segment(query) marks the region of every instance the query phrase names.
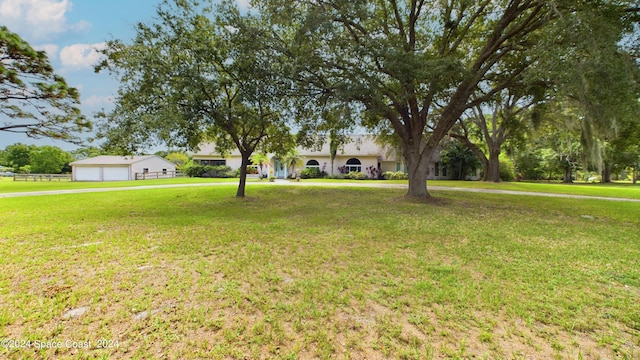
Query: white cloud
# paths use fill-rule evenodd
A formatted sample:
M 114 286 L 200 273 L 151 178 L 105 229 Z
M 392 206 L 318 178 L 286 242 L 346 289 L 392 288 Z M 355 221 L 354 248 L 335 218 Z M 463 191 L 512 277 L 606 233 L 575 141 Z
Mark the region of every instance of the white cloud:
M 35 45 L 32 47 L 36 50 L 41 51 L 45 51 L 47 54 L 47 56 L 50 61 L 55 59 L 57 56 L 59 46 L 55 44 L 43 44 L 41 45 Z
M 84 31 L 92 25 L 84 20 L 74 24 L 68 24 L 65 14 L 73 8 L 70 0 L 0 0 L 0 22 L 8 27 L 12 31 L 20 34 L 29 41 L 36 41 L 50 39 L 56 35 L 69 31 Z
M 251 8 L 250 1 L 251 0 L 236 0 L 236 3 L 239 9 L 244 10 L 248 10 Z
M 88 68 L 97 64 L 102 56 L 98 51 L 107 45 L 103 42 L 102 43 L 92 44 L 76 44 L 64 47 L 60 52 L 60 61 L 64 67 L 83 68 Z
M 101 108 L 110 107 L 114 104 L 115 100 L 115 96 L 104 96 L 92 95 L 87 98 L 82 100 L 82 105 L 86 106 L 93 109 L 97 109 Z
M 232 34 L 236 34 L 239 30 L 239 29 L 230 25 L 223 26 L 228 32 Z

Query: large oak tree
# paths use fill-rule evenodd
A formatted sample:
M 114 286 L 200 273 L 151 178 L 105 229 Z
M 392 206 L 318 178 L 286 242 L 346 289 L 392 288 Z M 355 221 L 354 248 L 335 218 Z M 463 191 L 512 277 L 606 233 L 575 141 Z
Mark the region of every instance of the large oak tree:
M 624 6 L 624 2 L 600 1 L 580 2 L 565 0 L 552 1 L 540 0 L 374 0 L 267 0 L 258 5 L 261 12 L 268 13 L 283 41 L 284 52 L 296 61 L 292 69 L 299 84 L 307 93 L 333 97 L 360 104 L 367 112 L 365 125 L 383 132 L 390 131 L 398 137 L 409 172 L 408 196 L 422 198 L 429 197 L 426 184 L 429 161 L 443 139 L 465 111 L 488 101 L 500 92 L 514 84 L 528 67 L 535 65 L 535 58 L 517 55 L 545 45 L 541 31 L 566 14 L 607 10 L 612 7 Z M 505 64 L 516 57 L 523 61 Z

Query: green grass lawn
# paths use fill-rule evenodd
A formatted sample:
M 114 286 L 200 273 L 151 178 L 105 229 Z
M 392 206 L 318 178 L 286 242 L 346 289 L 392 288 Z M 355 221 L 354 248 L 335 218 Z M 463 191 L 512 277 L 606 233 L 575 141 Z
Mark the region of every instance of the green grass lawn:
M 91 188 L 116 188 L 121 187 L 144 186 L 172 184 L 189 184 L 202 183 L 225 182 L 232 182 L 237 183 L 238 179 L 232 178 L 228 179 L 216 178 L 176 178 L 130 181 L 94 182 L 74 182 L 66 180 L 60 181 L 55 180 L 51 181 L 13 181 L 13 177 L 0 177 L 0 193 L 24 192 L 39 191 L 62 190 L 84 189 Z M 258 181 L 249 178 L 248 181 Z
M 476 181 L 447 181 L 430 181 L 429 185 L 438 186 L 462 187 L 522 191 L 579 195 L 627 198 L 640 199 L 640 184 L 636 184 L 617 182 L 607 184 L 578 182 L 570 184 L 539 182 L 512 182 L 492 183 Z
M 640 199 L 640 184 L 621 183 L 603 184 L 589 184 L 581 183 L 569 184 L 538 182 L 513 182 L 489 183 L 478 181 L 428 180 L 428 186 L 437 186 L 463 188 L 491 189 L 579 195 L 612 197 Z M 177 178 L 139 181 L 93 182 L 50 181 L 14 181 L 9 177 L 0 178 L 0 193 L 58 190 L 66 190 L 90 188 L 109 188 L 176 184 L 200 184 L 224 182 L 232 182 L 237 183 L 238 179 Z M 387 184 L 407 184 L 407 180 L 379 181 L 370 181 L 323 179 L 309 179 L 301 181 L 327 184 L 342 183 Z M 258 182 L 258 179 L 248 179 L 249 182 Z
M 234 199 L 235 184 L 212 187 L 193 187 L 0 199 L 0 338 L 31 342 L 30 348 L 0 347 L 0 358 L 298 358 L 509 359 L 550 358 L 583 359 L 639 358 L 640 352 L 640 204 L 635 203 L 433 191 L 438 200 L 428 204 L 404 200 L 403 189 L 308 187 L 286 187 L 251 184 L 247 199 Z M 61 345 L 56 349 L 35 349 L 35 340 Z M 74 318 L 67 312 L 81 307 L 87 312 Z M 89 349 L 67 348 L 75 344 Z
M 640 183 L 636 184 L 618 182 L 607 184 L 578 182 L 571 184 L 564 184 L 556 182 L 506 182 L 496 183 L 477 181 L 435 180 L 428 180 L 427 186 L 434 186 L 464 188 L 492 189 L 501 190 L 520 191 L 549 193 L 594 196 L 640 199 Z M 308 181 L 328 183 L 339 182 L 345 182 L 345 180 L 319 179 L 307 180 Z M 381 183 L 406 184 L 406 180 L 386 180 L 384 181 L 375 181 Z

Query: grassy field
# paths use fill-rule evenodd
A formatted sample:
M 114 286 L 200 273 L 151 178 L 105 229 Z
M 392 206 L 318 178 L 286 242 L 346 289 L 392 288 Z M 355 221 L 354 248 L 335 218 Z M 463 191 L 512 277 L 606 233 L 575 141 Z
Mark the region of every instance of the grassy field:
M 438 359 L 445 358 L 522 359 L 545 358 L 584 359 L 639 358 L 640 348 L 640 204 L 599 201 L 434 191 L 438 199 L 430 204 L 406 201 L 403 189 L 308 187 L 280 187 L 252 184 L 245 200 L 234 199 L 235 184 L 213 187 L 179 188 L 0 199 L 0 340 L 0 358 L 239 358 Z
M 15 181 L 10 177 L 0 177 L 0 194 L 4 193 L 42 191 L 82 189 L 93 188 L 117 188 L 122 187 L 145 186 L 173 184 L 194 184 L 218 182 L 230 182 L 237 183 L 238 179 L 233 178 L 227 179 L 215 178 L 217 179 L 207 178 L 181 178 L 159 179 L 139 181 L 124 181 L 102 182 L 92 182 L 52 181 Z M 258 181 L 256 180 L 248 179 L 248 181 Z
M 534 192 L 612 197 L 640 199 L 640 184 L 621 183 L 603 184 L 591 184 L 579 183 L 569 184 L 538 182 L 515 182 L 489 183 L 477 181 L 429 180 L 427 186 L 491 189 Z M 232 182 L 237 183 L 238 179 L 181 178 L 137 181 L 97 182 L 45 181 L 12 181 L 12 178 L 0 178 L 0 193 L 58 190 L 67 190 L 89 188 L 109 188 L 143 186 L 174 184 L 201 184 L 225 182 Z M 407 184 L 407 180 L 384 181 L 370 181 L 323 179 L 308 179 L 303 181 L 330 185 L 336 183 L 385 184 Z M 248 179 L 249 182 L 260 182 L 256 179 Z

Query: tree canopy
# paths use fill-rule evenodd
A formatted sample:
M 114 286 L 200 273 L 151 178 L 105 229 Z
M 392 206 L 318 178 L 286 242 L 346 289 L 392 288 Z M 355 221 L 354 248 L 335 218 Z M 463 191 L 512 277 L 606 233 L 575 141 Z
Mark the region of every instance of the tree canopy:
M 58 147 L 46 145 L 45 146 L 27 145 L 21 143 L 17 143 L 7 146 L 4 150 L 0 150 L 0 165 L 12 168 L 14 172 L 19 173 L 57 174 L 71 172 L 71 168 L 68 164 L 76 159 L 72 154 L 65 151 Z
M 79 93 L 75 88 L 68 86 L 64 79 L 55 73 L 44 51 L 36 51 L 27 42 L 4 26 L 0 26 L 0 114 L 4 119 L 0 120 L 0 131 L 23 133 L 32 138 L 49 137 L 75 143 L 82 143 L 79 135 L 82 131 L 91 129 L 91 123 L 81 113 L 79 107 Z
M 303 92 L 321 98 L 332 98 L 361 105 L 366 115 L 362 124 L 379 132 L 393 133 L 398 139 L 409 171 L 409 197 L 429 197 L 426 186 L 429 162 L 441 141 L 466 111 L 489 101 L 502 91 L 521 82 L 524 71 L 533 66 L 543 70 L 540 56 L 554 35 L 568 38 L 598 36 L 591 28 L 554 26 L 561 19 L 587 19 L 590 15 L 602 13 L 619 14 L 628 10 L 626 1 L 592 1 L 588 2 L 528 0 L 497 1 L 385 0 L 304 0 L 292 2 L 285 0 L 268 0 L 258 4 L 260 11 L 268 13 L 283 42 L 284 52 L 293 59 L 292 70 Z M 605 24 L 610 24 L 614 16 L 598 17 Z M 615 47 L 614 37 L 602 40 Z M 569 51 L 579 47 L 566 41 Z M 580 101 L 581 106 L 589 106 L 588 101 Z M 585 56 L 574 50 L 570 55 Z
M 107 59 L 96 69 L 108 68 L 122 80 L 116 109 L 105 117 L 109 120 L 102 125 L 101 134 L 111 146 L 131 151 L 139 150 L 134 146 L 163 142 L 173 147 L 196 148 L 204 141 L 214 141 L 217 151 L 224 154 L 234 148 L 238 149 L 242 156 L 241 179 L 236 196 L 244 196 L 246 170 L 251 154 L 257 150 L 285 154 L 293 143 L 287 119 L 284 115 L 288 108 L 283 92 L 288 85 L 280 75 L 283 71 L 275 53 L 264 43 L 256 40 L 266 31 L 259 17 L 241 14 L 233 4 L 225 1 L 217 7 L 200 5 L 197 1 L 178 1 L 174 4 L 166 1 L 158 8 L 156 20 L 150 24 L 138 24 L 136 37 L 130 45 L 118 40 L 110 41 L 104 51 Z
M 71 170 L 68 164 L 76 159 L 73 156 L 73 155 L 55 146 L 40 146 L 31 153 L 31 170 L 33 173 L 44 174 L 56 174 L 61 173 L 65 170 L 70 173 Z

